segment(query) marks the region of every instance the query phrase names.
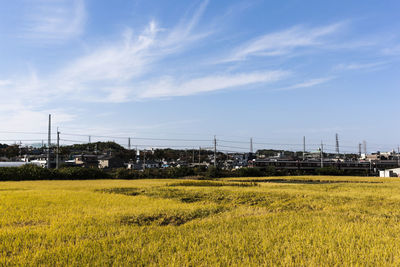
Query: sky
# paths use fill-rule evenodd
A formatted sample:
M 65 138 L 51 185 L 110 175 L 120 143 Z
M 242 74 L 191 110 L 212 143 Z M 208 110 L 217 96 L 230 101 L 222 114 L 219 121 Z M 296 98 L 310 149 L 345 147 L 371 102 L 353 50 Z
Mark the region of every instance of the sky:
M 126 137 L 132 137 L 132 145 L 154 146 L 211 146 L 215 134 L 221 150 L 246 150 L 251 136 L 256 148 L 281 148 L 300 150 L 305 135 L 308 150 L 315 150 L 322 141 L 328 149 L 334 149 L 336 132 L 344 153 L 358 151 L 358 143 L 366 140 L 369 151 L 396 149 L 399 143 L 400 53 L 400 2 L 395 0 L 381 1 L 364 0 L 346 1 L 289 0 L 285 1 L 249 0 L 244 1 L 224 0 L 171 0 L 167 1 L 133 0 L 102 1 L 98 0 L 3 0 L 0 6 L 0 144 L 23 139 L 25 143 L 46 138 L 48 114 L 52 114 L 53 137 L 58 126 L 64 143 L 87 142 L 89 134 L 93 140 L 113 139 L 123 144 L 127 143 Z

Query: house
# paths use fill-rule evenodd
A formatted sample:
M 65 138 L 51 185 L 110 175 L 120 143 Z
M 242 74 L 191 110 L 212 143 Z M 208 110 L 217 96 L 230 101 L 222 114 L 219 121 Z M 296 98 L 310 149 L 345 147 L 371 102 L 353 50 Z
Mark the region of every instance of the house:
M 380 177 L 400 177 L 400 168 L 395 168 L 393 169 L 382 170 L 380 171 L 379 172 Z
M 76 167 L 77 166 L 93 168 L 97 168 L 98 166 L 98 160 L 97 155 L 93 155 L 83 154 L 81 155 L 75 155 L 74 158 Z
M 8 162 L 11 160 L 8 158 L 3 156 L 1 157 L 0 158 L 0 162 Z
M 105 157 L 100 157 L 98 160 L 98 168 L 102 169 L 115 168 L 119 168 L 124 167 L 124 163 L 120 158 L 109 156 L 103 156 Z
M 35 155 L 25 155 L 19 159 L 24 162 L 29 163 L 39 166 L 40 166 L 44 168 L 47 167 L 47 155 L 45 154 L 39 154 Z M 55 160 L 54 155 L 51 155 L 50 161 L 50 165 L 51 167 L 55 167 L 56 163 Z
M 138 162 L 130 162 L 127 164 L 126 165 L 127 169 L 138 170 L 153 168 L 159 168 L 161 167 L 161 163 L 159 162 L 151 161 L 147 161 L 145 162 L 142 161 Z
M 0 167 L 18 167 L 29 164 L 37 165 L 37 166 L 39 165 L 32 162 L 25 162 L 21 161 L 19 162 L 0 162 Z

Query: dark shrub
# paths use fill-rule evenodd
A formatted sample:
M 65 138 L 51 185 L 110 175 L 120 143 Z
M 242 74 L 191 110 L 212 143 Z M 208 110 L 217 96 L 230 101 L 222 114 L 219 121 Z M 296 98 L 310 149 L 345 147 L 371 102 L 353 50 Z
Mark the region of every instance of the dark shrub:
M 333 167 L 324 167 L 322 168 L 316 169 L 316 173 L 319 175 L 343 175 L 343 171 Z
M 241 177 L 259 177 L 264 176 L 264 173 L 258 168 L 242 168 L 238 170 L 240 178 Z

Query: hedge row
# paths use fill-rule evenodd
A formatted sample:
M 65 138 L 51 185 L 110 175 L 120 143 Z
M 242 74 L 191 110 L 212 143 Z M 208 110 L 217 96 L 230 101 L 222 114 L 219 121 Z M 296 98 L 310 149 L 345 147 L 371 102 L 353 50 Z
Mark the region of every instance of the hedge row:
M 52 169 L 47 169 L 33 165 L 28 164 L 20 167 L 4 167 L 0 168 L 0 181 L 10 181 L 33 180 L 72 180 L 95 179 L 100 179 L 111 178 L 108 173 L 98 169 L 80 168 L 76 168 L 68 167 L 70 168 Z
M 210 166 L 208 169 L 204 168 L 189 168 L 185 167 L 160 169 L 146 169 L 142 171 L 134 170 L 129 170 L 122 168 L 109 171 L 105 171 L 94 168 L 83 168 L 71 167 L 56 169 L 47 169 L 32 165 L 25 165 L 20 167 L 4 167 L 0 168 L 0 181 L 42 180 L 74 180 L 107 179 L 138 179 L 161 178 L 171 178 L 194 177 L 206 179 L 212 178 L 229 177 L 252 177 L 277 176 L 315 174 L 322 175 L 368 175 L 368 171 L 360 171 L 354 172 L 345 171 L 330 167 L 317 169 L 312 172 L 307 172 L 299 170 L 278 170 L 273 167 L 261 168 L 243 168 L 236 170 L 223 170 Z

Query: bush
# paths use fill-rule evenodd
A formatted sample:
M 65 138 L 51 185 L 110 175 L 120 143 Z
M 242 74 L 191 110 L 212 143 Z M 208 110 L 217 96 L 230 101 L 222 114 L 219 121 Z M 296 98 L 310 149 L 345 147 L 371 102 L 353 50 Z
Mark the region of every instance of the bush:
M 134 172 L 133 174 L 130 170 L 123 168 L 117 168 L 112 175 L 114 178 L 119 179 L 134 179 L 135 177 Z
M 213 166 L 209 166 L 209 167 L 206 172 L 205 175 L 206 178 L 216 178 L 220 177 L 220 169 L 217 169 L 219 168 Z
M 9 180 L 13 181 L 28 180 L 36 180 L 51 179 L 52 175 L 53 175 L 51 170 L 45 169 L 32 164 L 28 164 L 20 167 L 4 167 L 0 168 L 0 180 L 5 181 Z
M 79 180 L 100 179 L 111 178 L 111 176 L 106 172 L 102 170 L 94 168 L 84 168 L 72 167 L 68 167 L 66 168 L 62 168 L 57 170 L 53 170 L 53 175 L 55 178 L 53 179 Z
M 98 169 L 80 168 L 73 168 L 73 167 L 57 169 L 48 169 L 37 166 L 32 164 L 28 164 L 20 167 L 4 167 L 0 168 L 0 180 L 4 181 L 37 180 L 73 180 L 94 179 L 98 179 L 111 178 L 107 173 L 103 171 Z
M 239 176 L 242 177 L 259 177 L 264 176 L 264 173 L 260 170 L 262 169 L 256 168 L 243 168 L 239 169 Z
M 340 170 L 336 168 L 332 167 L 325 167 L 317 169 L 316 170 L 315 172 L 319 175 L 343 175 L 343 170 Z

